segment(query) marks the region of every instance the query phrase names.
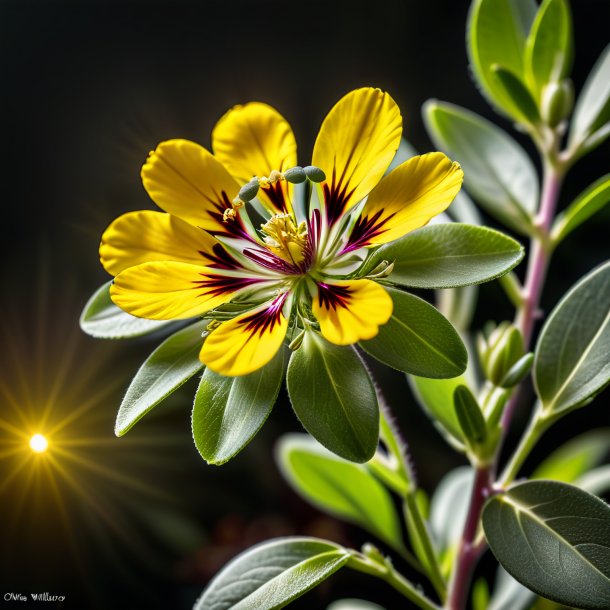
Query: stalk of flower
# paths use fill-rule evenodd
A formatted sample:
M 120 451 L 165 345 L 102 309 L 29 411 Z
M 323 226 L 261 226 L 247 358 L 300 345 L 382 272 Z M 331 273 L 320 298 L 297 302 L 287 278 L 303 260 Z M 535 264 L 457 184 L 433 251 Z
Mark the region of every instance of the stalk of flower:
M 285 342 L 297 346 L 304 330 L 319 333 L 328 341 L 339 346 L 373 338 L 392 315 L 393 301 L 382 284 L 384 268 L 363 277 L 359 273 L 371 250 L 422 226 L 448 206 L 460 189 L 463 176 L 459 165 L 438 152 L 412 158 L 383 177 L 399 145 L 403 122 L 396 103 L 388 94 L 369 87 L 350 92 L 335 105 L 324 121 L 315 144 L 311 166 L 297 167 L 296 143 L 290 126 L 278 112 L 265 104 L 254 102 L 231 109 L 217 124 L 211 137 L 214 154 L 187 140 L 163 141 L 149 157 L 142 171 L 143 184 L 152 199 L 166 213 L 150 211 L 131 212 L 116 219 L 103 235 L 99 256 L 106 270 L 115 277 L 110 296 L 117 305 L 134 316 L 163 320 L 204 316 L 213 319 L 200 352 L 200 360 L 213 371 L 228 376 L 248 375 L 268 363 Z

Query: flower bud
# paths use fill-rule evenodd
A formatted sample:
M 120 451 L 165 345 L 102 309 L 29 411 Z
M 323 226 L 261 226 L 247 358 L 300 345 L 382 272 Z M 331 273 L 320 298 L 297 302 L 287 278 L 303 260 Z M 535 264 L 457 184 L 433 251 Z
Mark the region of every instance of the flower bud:
M 307 166 L 303 168 L 303 169 L 307 177 L 310 181 L 318 183 L 326 180 L 326 176 L 322 169 L 314 166 Z
M 517 327 L 505 322 L 496 327 L 489 335 L 487 339 L 479 338 L 477 344 L 482 366 L 487 378 L 496 386 L 501 386 L 512 367 L 524 356 L 525 350 L 522 336 Z
M 307 176 L 303 168 L 299 166 L 296 166 L 285 171 L 283 175 L 286 181 L 296 184 L 302 183 L 306 180 Z
M 549 126 L 554 127 L 563 120 L 568 117 L 572 110 L 574 102 L 574 94 L 572 82 L 568 78 L 558 82 L 550 82 L 543 88 L 541 100 L 541 112 L 542 118 Z

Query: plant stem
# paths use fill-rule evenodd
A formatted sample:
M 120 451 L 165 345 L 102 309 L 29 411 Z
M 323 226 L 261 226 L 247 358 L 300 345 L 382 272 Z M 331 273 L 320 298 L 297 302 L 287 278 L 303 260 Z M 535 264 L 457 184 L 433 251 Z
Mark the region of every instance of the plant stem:
M 391 562 L 387 561 L 380 563 L 369 558 L 359 553 L 354 552 L 351 556 L 347 566 L 362 572 L 370 574 L 382 579 L 404 596 L 423 610 L 443 610 L 439 606 L 426 597 L 416 586 L 395 570 Z
M 490 466 L 485 465 L 477 468 L 467 517 L 450 581 L 448 597 L 445 609 L 450 610 L 463 610 L 466 606 L 472 574 L 477 561 L 484 547 L 475 543 L 482 509 L 485 501 L 492 491 L 491 483 Z
M 515 323 L 522 333 L 526 350 L 530 347 L 535 319 L 538 315 L 539 306 L 548 266 L 552 252 L 549 242 L 549 234 L 554 217 L 565 171 L 563 167 L 551 164 L 547 159 L 544 163 L 543 176 L 543 186 L 539 211 L 535 222 L 538 232 L 531 238 L 531 248 L 523 291 L 522 306 L 517 312 Z M 509 428 L 520 397 L 520 385 L 509 401 L 504 411 L 502 419 L 502 426 L 505 435 Z
M 502 475 L 499 480 L 499 486 L 504 487 L 513 481 L 517 476 L 521 467 L 540 438 L 550 425 L 551 421 L 541 416 L 540 410 L 537 408 L 528 425 L 515 452 L 514 452 L 510 461 L 505 468 Z

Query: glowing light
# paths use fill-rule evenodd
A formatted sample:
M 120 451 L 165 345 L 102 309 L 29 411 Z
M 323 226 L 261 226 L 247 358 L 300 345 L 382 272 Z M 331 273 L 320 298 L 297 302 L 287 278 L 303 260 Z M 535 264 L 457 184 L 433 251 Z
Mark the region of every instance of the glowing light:
M 46 451 L 48 447 L 48 442 L 46 438 L 41 434 L 34 434 L 31 438 L 29 442 L 30 448 L 36 453 L 42 453 Z

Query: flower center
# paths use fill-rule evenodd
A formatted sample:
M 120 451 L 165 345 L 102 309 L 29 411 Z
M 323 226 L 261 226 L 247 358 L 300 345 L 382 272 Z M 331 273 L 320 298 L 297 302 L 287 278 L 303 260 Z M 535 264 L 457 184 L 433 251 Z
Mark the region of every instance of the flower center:
M 306 258 L 305 250 L 307 243 L 307 230 L 305 221 L 296 225 L 291 215 L 287 214 L 276 214 L 261 227 L 264 236 L 264 241 L 267 247 L 275 254 L 284 260 L 297 266 L 301 264 Z

